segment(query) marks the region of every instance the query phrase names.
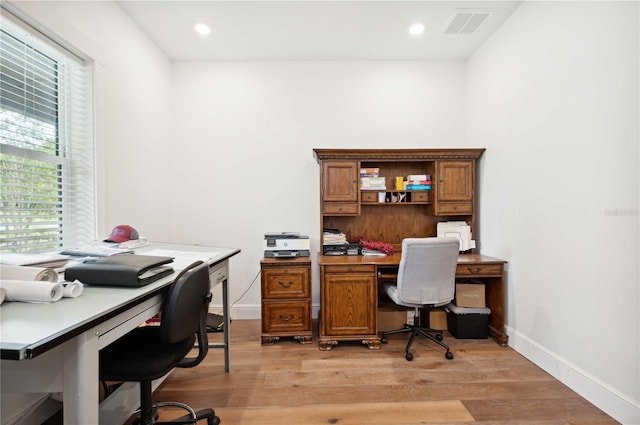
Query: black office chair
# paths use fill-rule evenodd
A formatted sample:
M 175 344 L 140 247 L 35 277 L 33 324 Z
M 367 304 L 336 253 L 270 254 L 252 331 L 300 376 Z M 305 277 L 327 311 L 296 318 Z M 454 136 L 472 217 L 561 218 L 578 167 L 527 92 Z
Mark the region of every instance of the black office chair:
M 396 283 L 383 283 L 383 290 L 398 305 L 414 308 L 414 324 L 406 324 L 403 328 L 382 333 L 382 343 L 388 343 L 387 335 L 402 333 L 412 333 L 405 349 L 405 358 L 409 361 L 413 360 L 413 355 L 410 351 L 412 343 L 417 335 L 421 335 L 435 342 L 446 349 L 445 358 L 453 360 L 453 354 L 447 345 L 442 342 L 442 331 L 420 326 L 420 313 L 427 315 L 432 308 L 447 304 L 454 298 L 455 288 L 455 277 L 459 247 L 459 239 L 451 238 L 408 238 L 403 240 L 401 258 Z
M 206 419 L 209 425 L 218 425 L 220 421 L 213 409 L 208 408 L 196 412 L 188 406 L 182 403 L 168 402 L 152 404 L 152 381 L 163 376 L 176 367 L 194 367 L 204 359 L 208 351 L 208 344 L 206 328 L 206 315 L 211 297 L 208 265 L 199 260 L 183 270 L 169 288 L 162 307 L 160 326 L 139 327 L 100 351 L 100 373 L 102 381 L 131 381 L 140 383 L 140 397 L 141 401 L 140 414 L 135 423 L 145 425 L 170 423 L 193 424 L 202 419 Z M 158 416 L 156 408 L 163 406 L 177 406 L 187 410 L 188 414 L 168 422 L 155 422 Z M 198 352 L 196 357 L 186 358 L 187 354 L 193 349 L 197 338 Z

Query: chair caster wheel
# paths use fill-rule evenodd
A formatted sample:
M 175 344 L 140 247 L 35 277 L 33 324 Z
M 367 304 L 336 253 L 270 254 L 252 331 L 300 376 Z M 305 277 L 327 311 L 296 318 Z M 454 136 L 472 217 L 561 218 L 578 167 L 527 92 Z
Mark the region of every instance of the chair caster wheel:
M 412 361 L 414 357 L 412 353 L 408 352 L 407 352 L 405 356 L 406 360 L 408 361 Z
M 388 339 L 386 337 L 382 337 L 381 339 L 381 343 L 386 344 L 388 343 Z
M 436 338 L 438 341 L 442 341 L 443 339 L 443 338 L 442 334 L 438 334 L 440 333 L 436 334 Z
M 445 355 L 446 359 L 450 360 L 454 358 L 454 356 L 452 352 L 448 351 L 447 351 Z

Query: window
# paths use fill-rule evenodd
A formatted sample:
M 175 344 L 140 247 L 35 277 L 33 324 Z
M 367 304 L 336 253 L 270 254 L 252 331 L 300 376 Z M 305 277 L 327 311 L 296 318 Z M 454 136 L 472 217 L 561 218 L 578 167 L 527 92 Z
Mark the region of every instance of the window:
M 9 19 L 3 9 L 0 27 L 0 251 L 23 252 L 51 251 L 63 246 L 79 245 L 93 239 L 95 234 L 95 193 L 92 95 L 92 76 L 90 64 L 61 47 L 36 31 Z

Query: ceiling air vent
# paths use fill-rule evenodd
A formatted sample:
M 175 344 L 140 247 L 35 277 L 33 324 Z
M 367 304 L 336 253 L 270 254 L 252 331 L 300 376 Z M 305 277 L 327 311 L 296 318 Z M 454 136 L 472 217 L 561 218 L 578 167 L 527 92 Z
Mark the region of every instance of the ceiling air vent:
M 460 34 L 469 35 L 474 34 L 481 24 L 488 19 L 492 12 L 484 10 L 480 11 L 476 10 L 457 10 L 450 16 L 444 29 L 444 34 Z

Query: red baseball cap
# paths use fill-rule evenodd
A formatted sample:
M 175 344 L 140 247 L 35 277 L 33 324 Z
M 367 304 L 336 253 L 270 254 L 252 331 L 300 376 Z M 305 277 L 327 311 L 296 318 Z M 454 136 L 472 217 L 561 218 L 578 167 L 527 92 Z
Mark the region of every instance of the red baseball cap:
M 138 231 L 134 228 L 128 225 L 119 225 L 114 227 L 109 237 L 103 241 L 108 242 L 115 242 L 119 243 L 124 242 L 131 240 L 135 240 L 139 239 Z

